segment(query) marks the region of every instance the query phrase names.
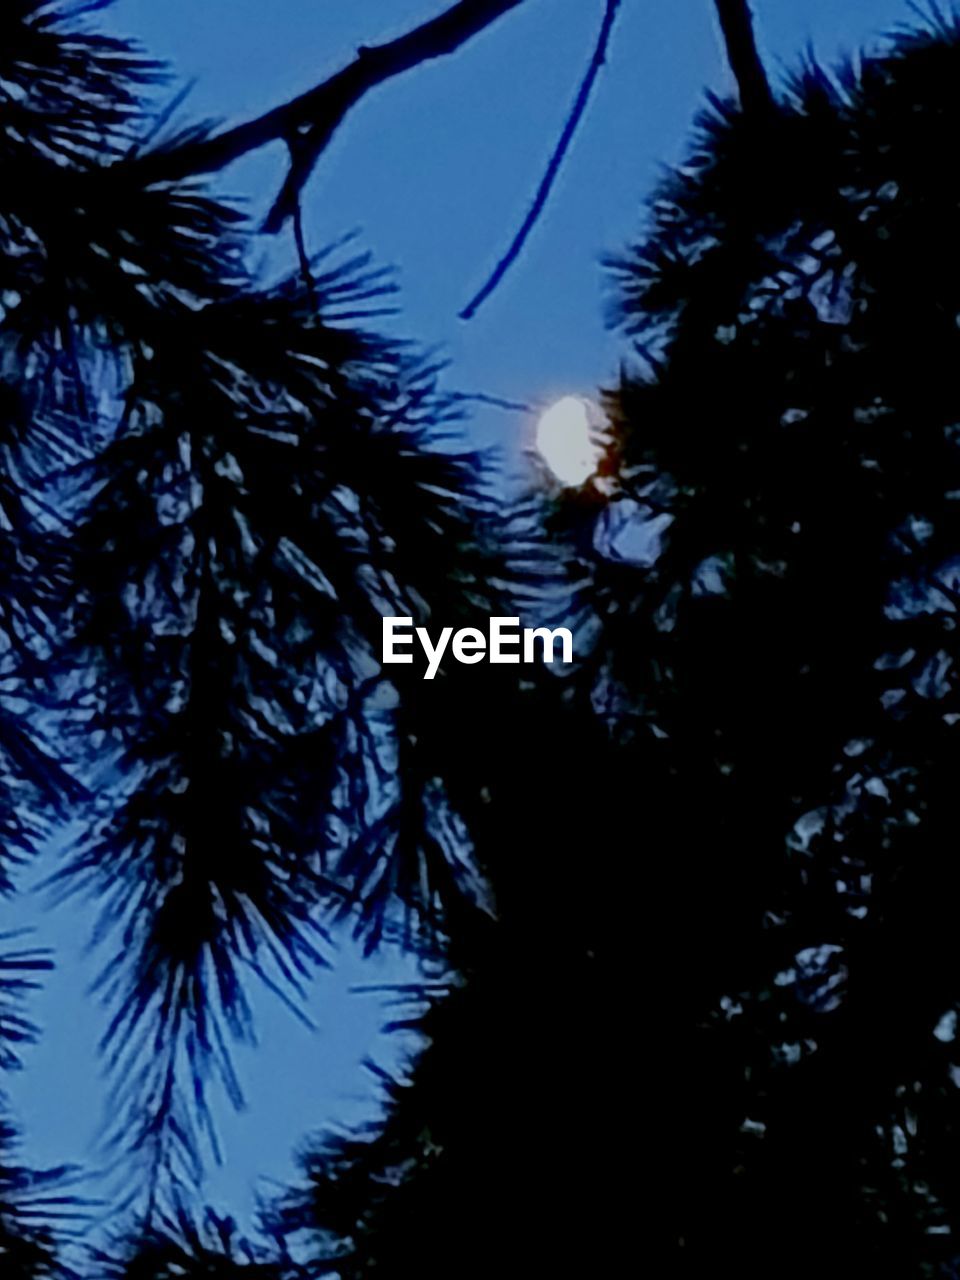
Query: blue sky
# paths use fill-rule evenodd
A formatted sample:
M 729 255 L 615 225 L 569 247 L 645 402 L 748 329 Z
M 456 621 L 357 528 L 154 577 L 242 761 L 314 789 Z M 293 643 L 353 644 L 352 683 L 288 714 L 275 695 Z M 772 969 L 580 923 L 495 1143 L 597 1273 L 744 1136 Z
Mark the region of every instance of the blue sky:
M 304 213 L 308 243 L 317 249 L 355 227 L 380 262 L 397 268 L 402 312 L 391 327 L 426 344 L 441 344 L 452 361 L 449 385 L 535 403 L 566 393 L 587 395 L 614 376 L 623 349 L 603 324 L 604 283 L 598 260 L 635 231 L 659 167 L 676 159 L 704 89 L 730 87 L 715 34 L 712 0 L 625 0 L 608 63 L 544 220 L 508 281 L 470 324 L 456 317 L 510 239 L 551 150 L 595 38 L 604 0 L 532 0 L 457 55 L 382 87 L 355 111 L 324 158 L 308 190 Z M 345 939 L 336 970 L 319 976 L 309 1007 L 319 1030 L 311 1034 L 272 1001 L 259 1000 L 261 1047 L 237 1056 L 250 1104 L 243 1116 L 222 1116 L 227 1163 L 210 1174 L 208 1193 L 218 1206 L 249 1216 L 255 1176 L 289 1177 L 291 1152 L 308 1131 L 369 1113 L 374 1086 L 360 1065 L 368 1053 L 389 1065 L 410 1046 L 377 1033 L 385 1015 L 376 996 L 350 994 L 350 987 L 406 974 L 396 955 L 363 962 Z M 234 121 L 283 101 L 342 65 L 357 44 L 393 36 L 447 7 L 440 0 L 118 0 L 102 22 L 140 39 L 194 85 L 184 114 Z M 47 1031 L 12 1092 L 29 1135 L 28 1155 L 40 1163 L 88 1158 L 106 1098 L 94 1051 L 103 1018 L 85 989 L 96 968 L 83 949 L 87 921 L 80 905 L 54 911 L 20 900 L 16 922 L 40 919 L 39 940 L 56 948 L 59 967 L 32 1008 Z M 809 44 L 826 59 L 869 42 L 910 15 L 905 3 L 893 0 L 754 0 L 763 52 L 774 75 Z M 265 211 L 282 173 L 283 153 L 276 148 L 241 162 L 219 180 L 222 189 Z M 528 440 L 533 424 L 518 415 L 484 410 L 473 430 L 512 449 Z M 265 261 L 293 261 L 287 235 L 265 249 Z

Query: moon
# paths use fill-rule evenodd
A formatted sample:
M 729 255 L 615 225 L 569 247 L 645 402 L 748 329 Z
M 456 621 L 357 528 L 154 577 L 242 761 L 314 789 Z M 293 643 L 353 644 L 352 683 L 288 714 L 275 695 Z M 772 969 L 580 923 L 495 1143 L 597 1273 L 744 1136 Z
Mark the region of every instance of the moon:
M 594 424 L 594 410 L 590 402 L 580 397 L 566 396 L 548 407 L 539 418 L 536 433 L 537 450 L 549 469 L 561 484 L 568 487 L 578 487 L 584 484 L 596 471 L 602 451 Z

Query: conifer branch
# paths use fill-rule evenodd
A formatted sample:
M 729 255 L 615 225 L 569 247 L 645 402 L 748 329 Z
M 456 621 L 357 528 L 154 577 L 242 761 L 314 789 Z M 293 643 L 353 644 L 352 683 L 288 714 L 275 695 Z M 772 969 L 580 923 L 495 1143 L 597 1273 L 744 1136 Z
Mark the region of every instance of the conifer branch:
M 387 81 L 430 60 L 452 54 L 524 0 L 461 0 L 438 16 L 384 45 L 360 46 L 353 61 L 317 86 L 256 118 L 209 137 L 193 139 L 172 150 L 151 155 L 140 162 L 152 180 L 171 180 L 219 170 L 245 155 L 278 140 L 286 143 L 291 157 L 286 179 L 263 228 L 276 233 L 295 212 L 296 200 L 319 159 L 350 111 L 372 90 Z

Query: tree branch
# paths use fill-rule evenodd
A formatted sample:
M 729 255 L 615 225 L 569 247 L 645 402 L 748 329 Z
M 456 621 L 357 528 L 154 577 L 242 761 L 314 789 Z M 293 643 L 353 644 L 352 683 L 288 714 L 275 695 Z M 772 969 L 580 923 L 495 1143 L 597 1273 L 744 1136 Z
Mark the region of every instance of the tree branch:
M 479 308 L 496 289 L 519 256 L 544 209 L 568 151 L 587 107 L 594 84 L 605 61 L 611 35 L 621 0 L 606 0 L 604 17 L 590 63 L 582 81 L 558 142 L 527 214 L 514 239 L 484 285 L 460 313 L 460 319 L 470 320 Z
M 741 105 L 744 113 L 749 115 L 769 113 L 775 105 L 773 96 L 757 46 L 749 0 L 716 0 L 716 6 L 731 68 L 737 81 Z
M 388 80 L 433 59 L 453 53 L 525 0 L 460 0 L 445 12 L 394 40 L 381 45 L 359 47 L 354 61 L 309 91 L 260 116 L 208 138 L 193 140 L 167 153 L 156 153 L 138 162 L 153 180 L 168 180 L 219 170 L 241 157 L 274 141 L 283 140 L 290 151 L 290 170 L 264 225 L 264 230 L 277 232 L 294 212 L 298 196 L 319 159 L 348 113 L 368 92 Z

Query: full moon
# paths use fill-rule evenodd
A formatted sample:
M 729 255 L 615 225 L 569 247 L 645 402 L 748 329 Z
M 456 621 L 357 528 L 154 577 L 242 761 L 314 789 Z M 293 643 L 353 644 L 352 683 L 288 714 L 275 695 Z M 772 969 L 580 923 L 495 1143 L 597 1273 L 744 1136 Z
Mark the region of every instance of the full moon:
M 596 471 L 601 451 L 593 421 L 592 407 L 588 401 L 578 397 L 568 396 L 561 399 L 545 410 L 538 422 L 536 434 L 537 450 L 558 481 L 565 486 L 576 487 L 582 485 Z

